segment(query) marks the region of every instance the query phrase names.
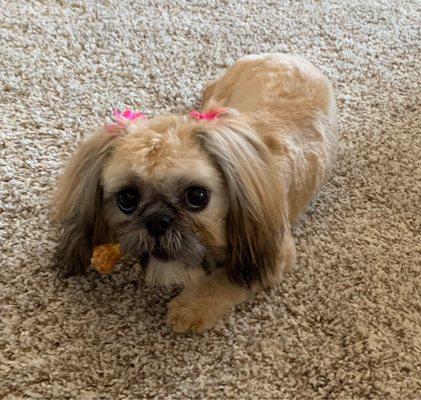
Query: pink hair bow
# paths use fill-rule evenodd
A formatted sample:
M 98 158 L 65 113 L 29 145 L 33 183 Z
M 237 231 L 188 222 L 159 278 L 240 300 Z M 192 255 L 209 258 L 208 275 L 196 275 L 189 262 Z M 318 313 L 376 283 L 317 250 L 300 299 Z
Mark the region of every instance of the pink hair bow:
M 190 111 L 189 116 L 199 121 L 205 120 L 206 121 L 211 121 L 215 119 L 222 113 L 226 110 L 222 109 L 213 111 L 205 112 L 200 112 L 196 110 Z
M 138 119 L 145 119 L 146 117 L 142 112 L 129 109 L 127 109 L 122 112 L 116 109 L 117 110 L 113 110 L 113 115 L 116 121 L 120 123 L 126 124 L 126 123 L 135 121 Z
M 139 119 L 147 119 L 146 115 L 141 112 L 128 109 L 121 111 L 117 109 L 112 111 L 116 123 L 109 124 L 105 125 L 105 130 L 109 133 L 113 135 L 119 135 L 126 127 L 134 122 Z

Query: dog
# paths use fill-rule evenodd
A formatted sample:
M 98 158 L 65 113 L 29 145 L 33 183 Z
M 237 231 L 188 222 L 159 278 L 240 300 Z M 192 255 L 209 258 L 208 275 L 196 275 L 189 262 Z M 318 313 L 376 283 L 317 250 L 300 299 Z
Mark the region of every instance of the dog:
M 165 115 L 139 120 L 129 129 L 116 134 L 102 128 L 93 137 L 82 143 L 69 163 L 59 183 L 55 199 L 55 218 L 61 225 L 62 231 L 57 250 L 57 263 L 62 273 L 69 275 L 82 272 L 88 266 L 93 247 L 114 240 L 120 243 L 125 253 L 137 258 L 145 270 L 146 281 L 155 284 L 182 284 L 183 290 L 168 305 L 168 322 L 175 332 L 202 332 L 211 328 L 234 306 L 245 301 L 255 292 L 275 285 L 294 264 L 296 253 L 291 228 L 320 188 L 331 170 L 337 151 L 337 115 L 332 86 L 326 77 L 310 62 L 299 56 L 274 53 L 241 57 L 222 77 L 210 83 L 203 92 L 203 112 L 175 115 Z

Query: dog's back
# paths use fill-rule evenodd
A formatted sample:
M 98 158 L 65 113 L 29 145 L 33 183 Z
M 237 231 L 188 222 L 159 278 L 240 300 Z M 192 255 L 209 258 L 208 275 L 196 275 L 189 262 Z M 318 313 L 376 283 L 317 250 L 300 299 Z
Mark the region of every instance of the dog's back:
M 262 138 L 278 159 L 283 183 L 288 191 L 289 217 L 292 222 L 301 214 L 305 207 L 320 187 L 331 168 L 336 154 L 337 140 L 337 132 L 336 109 L 332 86 L 327 78 L 311 63 L 300 56 L 274 53 L 272 54 L 250 55 L 241 58 L 219 79 L 210 84 L 206 89 L 204 95 L 205 108 L 215 103 L 221 106 L 233 108 L 240 112 L 247 118 L 248 122 Z

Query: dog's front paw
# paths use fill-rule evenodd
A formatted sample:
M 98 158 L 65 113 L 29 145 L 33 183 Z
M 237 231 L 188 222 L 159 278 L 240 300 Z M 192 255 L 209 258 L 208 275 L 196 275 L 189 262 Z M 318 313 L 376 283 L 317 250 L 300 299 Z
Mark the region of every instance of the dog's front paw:
M 222 315 L 217 309 L 216 305 L 208 298 L 197 297 L 192 294 L 183 292 L 172 300 L 168 305 L 168 310 L 167 321 L 171 326 L 173 331 L 179 333 L 190 331 L 194 333 L 201 333 L 214 327 Z

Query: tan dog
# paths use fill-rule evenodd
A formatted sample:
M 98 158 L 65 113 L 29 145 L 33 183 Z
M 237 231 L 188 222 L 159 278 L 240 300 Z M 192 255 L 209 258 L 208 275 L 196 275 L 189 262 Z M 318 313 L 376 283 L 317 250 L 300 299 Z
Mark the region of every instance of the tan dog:
M 64 228 L 58 250 L 58 259 L 61 269 L 68 274 L 80 272 L 88 265 L 93 246 L 115 239 L 120 243 L 124 251 L 139 259 L 144 267 L 147 281 L 161 284 L 181 283 L 184 291 L 169 303 L 168 320 L 174 330 L 180 333 L 189 330 L 199 332 L 211 328 L 232 306 L 246 300 L 253 292 L 276 284 L 284 271 L 294 264 L 296 251 L 290 228 L 321 186 L 332 166 L 336 151 L 337 139 L 336 112 L 331 85 L 318 69 L 301 57 L 278 54 L 266 54 L 242 58 L 219 79 L 205 89 L 203 119 L 185 115 L 160 116 L 147 120 L 141 120 L 125 134 L 113 135 L 103 129 L 81 146 L 67 168 L 61 181 L 56 200 L 56 216 Z

